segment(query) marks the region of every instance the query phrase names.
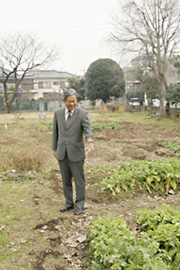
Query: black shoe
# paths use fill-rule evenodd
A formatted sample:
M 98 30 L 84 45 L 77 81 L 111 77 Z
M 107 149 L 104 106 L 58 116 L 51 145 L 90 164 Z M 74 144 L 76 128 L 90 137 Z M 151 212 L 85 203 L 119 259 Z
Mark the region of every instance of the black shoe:
M 73 204 L 72 206 L 67 206 L 65 205 L 64 207 L 60 209 L 60 212 L 65 212 L 69 210 L 74 208 Z
M 81 210 L 77 210 L 77 208 L 74 212 L 75 215 L 81 215 L 83 211 Z

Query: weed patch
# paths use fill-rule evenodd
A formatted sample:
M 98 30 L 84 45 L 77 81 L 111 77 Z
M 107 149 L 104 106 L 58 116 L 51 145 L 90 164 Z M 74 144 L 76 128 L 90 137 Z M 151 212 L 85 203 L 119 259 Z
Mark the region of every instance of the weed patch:
M 53 122 L 47 123 L 49 122 L 41 122 L 37 124 L 37 128 L 39 132 L 46 132 L 48 131 L 52 132 L 53 128 Z
M 42 170 L 43 166 L 45 161 L 43 156 L 39 153 L 37 153 L 29 149 L 24 150 L 20 151 L 13 153 L 11 159 L 12 159 L 12 163 L 15 169 L 19 171 L 34 171 L 38 172 Z

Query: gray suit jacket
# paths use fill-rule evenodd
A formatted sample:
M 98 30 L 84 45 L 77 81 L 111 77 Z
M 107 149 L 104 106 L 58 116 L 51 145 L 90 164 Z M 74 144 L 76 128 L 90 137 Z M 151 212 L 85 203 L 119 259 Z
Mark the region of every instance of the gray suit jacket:
M 59 160 L 63 160 L 66 154 L 66 152 L 68 157 L 72 162 L 83 160 L 85 159 L 85 155 L 83 135 L 84 133 L 86 141 L 91 140 L 92 140 L 92 131 L 90 122 L 88 118 L 88 113 L 84 110 L 76 107 L 74 110 L 73 114 L 69 121 L 68 125 L 66 124 L 65 119 L 65 108 L 61 108 L 55 111 L 54 118 L 53 127 L 52 146 L 52 150 L 56 150 L 56 158 Z

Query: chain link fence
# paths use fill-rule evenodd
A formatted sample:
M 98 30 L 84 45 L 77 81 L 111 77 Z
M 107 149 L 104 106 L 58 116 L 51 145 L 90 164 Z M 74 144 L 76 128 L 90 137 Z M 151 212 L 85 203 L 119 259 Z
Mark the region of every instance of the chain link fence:
M 15 101 L 13 104 L 13 112 L 30 111 L 28 112 L 35 111 L 53 111 L 60 107 L 59 101 L 43 101 L 37 100 L 39 101 L 29 101 L 23 102 Z M 5 103 L 1 101 L 0 102 L 0 113 L 7 113 L 7 108 Z

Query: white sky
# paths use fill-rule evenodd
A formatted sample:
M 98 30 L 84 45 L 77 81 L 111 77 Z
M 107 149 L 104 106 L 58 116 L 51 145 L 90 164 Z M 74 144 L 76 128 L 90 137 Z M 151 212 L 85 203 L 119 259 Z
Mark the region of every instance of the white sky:
M 92 62 L 100 58 L 110 58 L 118 62 L 119 62 L 119 57 L 113 50 L 104 40 L 113 29 L 111 14 L 117 10 L 119 0 L 38 0 L 0 0 L 1 11 L 0 18 L 0 36 L 6 36 L 15 33 L 26 33 L 38 36 L 47 45 L 51 47 L 55 45 L 60 48 L 61 54 L 60 60 L 56 62 L 50 67 L 59 71 L 66 71 L 75 74 L 80 75 L 84 74 L 87 69 Z

